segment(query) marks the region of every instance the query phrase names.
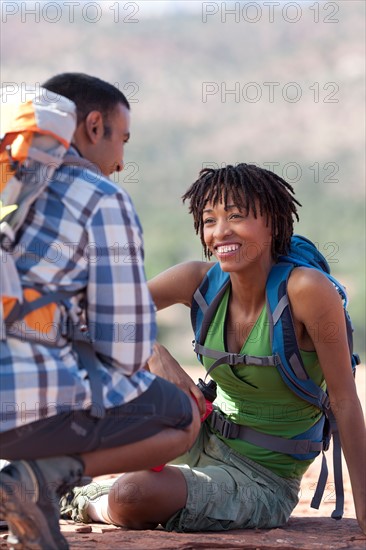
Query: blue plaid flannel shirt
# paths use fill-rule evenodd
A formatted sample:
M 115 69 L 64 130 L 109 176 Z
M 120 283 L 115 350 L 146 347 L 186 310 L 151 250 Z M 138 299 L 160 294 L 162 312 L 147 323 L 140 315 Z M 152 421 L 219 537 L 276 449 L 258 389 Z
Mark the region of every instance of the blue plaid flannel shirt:
M 55 174 L 47 189 L 35 202 L 20 233 L 13 255 L 23 283 L 41 285 L 53 290 L 64 290 L 84 293 L 88 323 L 95 349 L 103 363 L 103 399 L 106 408 L 118 406 L 134 399 L 147 390 L 154 379 L 153 375 L 142 369 L 151 354 L 156 335 L 155 308 L 148 289 L 144 272 L 142 230 L 131 200 L 127 193 L 103 176 L 84 168 L 63 165 Z M 0 343 L 0 386 L 1 408 L 0 431 L 5 431 L 69 410 L 89 408 L 92 400 L 87 372 L 79 368 L 77 356 L 69 344 L 59 348 L 9 337 Z M 72 147 L 68 154 L 78 154 Z

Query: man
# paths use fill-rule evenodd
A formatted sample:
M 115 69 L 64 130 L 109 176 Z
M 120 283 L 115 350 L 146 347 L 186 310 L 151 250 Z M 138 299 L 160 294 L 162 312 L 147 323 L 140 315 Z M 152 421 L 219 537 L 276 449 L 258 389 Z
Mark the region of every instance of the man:
M 98 366 L 96 375 L 83 357 L 83 365 L 70 340 L 60 347 L 8 336 L 0 345 L 2 362 L 0 390 L 2 403 L 6 405 L 0 424 L 1 457 L 11 462 L 0 473 L 0 513 L 7 520 L 12 533 L 9 541 L 16 541 L 28 548 L 52 549 L 69 548 L 59 529 L 58 499 L 67 488 L 79 483 L 83 475 L 92 477 L 115 472 L 141 470 L 167 461 L 190 448 L 199 429 L 199 414 L 196 404 L 173 385 L 151 374 L 144 368 L 152 352 L 155 336 L 155 310 L 145 281 L 141 227 L 129 196 L 108 179 L 109 174 L 123 169 L 124 147 L 130 137 L 128 100 L 117 88 L 99 79 L 80 73 L 64 73 L 44 82 L 43 88 L 74 101 L 77 111 L 77 126 L 69 156 L 69 164 L 61 166 L 33 206 L 19 234 L 14 255 L 22 283 L 32 286 L 69 291 L 86 321 L 93 349 L 87 352 L 90 364 L 97 357 Z M 47 257 L 34 251 L 50 247 L 59 251 L 51 263 Z M 100 394 L 101 403 L 93 403 L 92 377 Z

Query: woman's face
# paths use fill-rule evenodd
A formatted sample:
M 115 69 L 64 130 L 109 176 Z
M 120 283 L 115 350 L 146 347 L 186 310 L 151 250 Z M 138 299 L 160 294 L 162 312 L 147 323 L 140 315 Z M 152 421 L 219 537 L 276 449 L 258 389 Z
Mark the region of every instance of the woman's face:
M 203 231 L 204 241 L 208 249 L 217 259 L 220 263 L 223 271 L 233 272 L 255 266 L 258 262 L 271 261 L 271 253 L 272 237 L 271 224 L 266 225 L 266 216 L 261 216 L 259 212 L 259 206 L 256 202 L 257 218 L 250 209 L 247 215 L 245 209 L 235 205 L 233 200 L 229 197 L 226 208 L 223 202 L 219 202 L 216 206 L 209 202 L 205 206 L 202 217 L 203 221 Z

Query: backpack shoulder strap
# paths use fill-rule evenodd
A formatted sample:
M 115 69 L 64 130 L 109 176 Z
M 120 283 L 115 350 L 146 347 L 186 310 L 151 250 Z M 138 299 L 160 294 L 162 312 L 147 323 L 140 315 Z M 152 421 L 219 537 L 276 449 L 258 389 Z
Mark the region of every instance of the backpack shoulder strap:
M 200 343 L 204 343 L 211 321 L 219 303 L 230 282 L 229 274 L 222 271 L 218 262 L 210 269 L 206 274 L 200 285 L 195 292 L 192 300 L 191 313 L 191 320 L 196 342 Z
M 304 368 L 297 343 L 290 309 L 287 296 L 287 286 L 288 278 L 293 268 L 297 265 L 314 268 L 323 271 L 336 287 L 343 301 L 346 320 L 348 342 L 350 349 L 353 372 L 359 361 L 357 354 L 352 354 L 352 325 L 346 310 L 347 298 L 345 291 L 341 284 L 333 278 L 323 266 L 290 256 L 286 258 L 281 258 L 282 262 L 274 266 L 267 281 L 267 295 L 273 352 L 278 353 L 281 359 L 278 369 L 281 376 L 287 385 L 299 396 L 320 408 L 326 416 L 325 421 L 323 435 L 324 446 L 321 469 L 315 493 L 311 503 L 311 507 L 318 509 L 323 495 L 328 475 L 328 471 L 326 459 L 324 452 L 328 447 L 330 438 L 333 434 L 333 454 L 334 476 L 336 495 L 336 507 L 331 516 L 335 519 L 339 519 L 343 516 L 344 502 L 344 495 L 342 474 L 341 445 L 336 423 L 330 407 L 328 394 L 310 380 Z M 307 248 L 311 254 L 314 247 L 310 241 L 305 240 Z
M 304 367 L 296 337 L 292 315 L 287 293 L 287 285 L 290 274 L 295 266 L 294 263 L 281 262 L 274 265 L 269 274 L 266 285 L 267 312 L 270 325 L 270 333 L 272 353 L 278 357 L 277 366 L 278 371 L 286 385 L 299 397 L 325 412 L 329 407 L 329 399 L 326 393 L 310 379 Z

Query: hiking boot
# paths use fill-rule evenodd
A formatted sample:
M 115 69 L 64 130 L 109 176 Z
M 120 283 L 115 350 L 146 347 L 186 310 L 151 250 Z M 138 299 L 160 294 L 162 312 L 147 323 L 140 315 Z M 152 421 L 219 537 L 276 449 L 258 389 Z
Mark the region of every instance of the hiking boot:
M 59 521 L 59 508 L 58 503 L 61 495 L 71 487 L 80 482 L 83 472 L 83 465 L 80 459 L 73 457 L 65 456 L 31 461 L 17 461 L 13 462 L 0 471 L 0 513 L 8 523 L 11 536 L 9 542 L 15 550 L 65 550 L 69 548 L 67 541 L 60 532 Z
M 62 519 L 71 520 L 80 523 L 90 523 L 93 521 L 89 516 L 87 512 L 88 505 L 97 501 L 100 497 L 109 493 L 112 486 L 115 482 L 117 478 L 113 478 L 97 482 L 95 481 L 83 487 L 76 487 L 64 495 L 60 500 L 60 514 Z

